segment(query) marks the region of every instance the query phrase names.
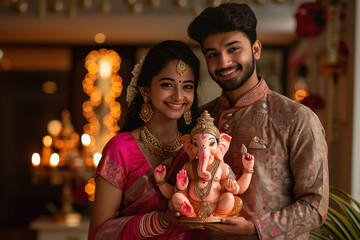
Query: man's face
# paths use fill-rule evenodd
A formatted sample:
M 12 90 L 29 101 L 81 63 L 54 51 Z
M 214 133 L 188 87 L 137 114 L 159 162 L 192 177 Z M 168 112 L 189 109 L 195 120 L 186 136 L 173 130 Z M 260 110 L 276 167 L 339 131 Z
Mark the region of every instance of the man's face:
M 229 32 L 221 32 L 208 35 L 203 41 L 203 50 L 207 64 L 209 73 L 213 80 L 217 82 L 224 91 L 231 91 L 239 88 L 254 74 L 255 66 L 255 59 L 259 59 L 260 55 L 259 53 L 254 54 L 253 48 L 245 34 L 239 31 L 233 31 Z M 256 47 L 257 41 L 253 44 Z M 254 51 L 258 51 L 257 47 Z

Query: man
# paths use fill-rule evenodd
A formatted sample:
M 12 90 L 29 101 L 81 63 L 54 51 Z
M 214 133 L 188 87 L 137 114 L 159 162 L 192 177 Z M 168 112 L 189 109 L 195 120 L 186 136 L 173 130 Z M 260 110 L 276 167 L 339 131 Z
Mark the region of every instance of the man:
M 205 224 L 208 229 L 208 237 L 227 239 L 226 237 L 237 239 L 301 239 L 307 239 L 310 231 L 320 226 L 325 220 L 327 214 L 329 189 L 328 179 L 327 146 L 322 125 L 316 115 L 308 108 L 285 97 L 269 89 L 263 78 L 257 76 L 256 69 L 256 60 L 260 60 L 262 44 L 256 38 L 256 30 L 257 20 L 253 12 L 246 4 L 224 3 L 217 7 L 205 9 L 200 15 L 193 20 L 188 29 L 189 36 L 200 44 L 205 57 L 210 75 L 223 89 L 222 95 L 218 98 L 204 106 L 215 119 L 221 132 L 225 132 L 232 136 L 232 141 L 228 152 L 225 157 L 225 161 L 229 164 L 236 174 L 237 178 L 246 174 L 254 174 L 248 191 L 241 195 L 244 205 L 239 217 L 235 218 L 225 218 L 221 224 Z M 249 153 L 255 156 L 254 173 L 243 172 L 240 150 L 243 143 L 246 147 Z

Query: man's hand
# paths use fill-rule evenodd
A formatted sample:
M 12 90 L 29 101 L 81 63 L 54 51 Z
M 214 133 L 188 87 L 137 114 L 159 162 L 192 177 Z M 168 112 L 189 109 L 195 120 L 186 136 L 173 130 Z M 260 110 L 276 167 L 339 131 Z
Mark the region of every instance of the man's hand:
M 255 235 L 256 233 L 256 229 L 254 223 L 250 220 L 246 220 L 245 218 L 241 217 L 235 217 L 237 218 L 230 217 L 226 217 L 228 218 L 223 218 L 221 219 L 221 223 L 207 223 L 202 225 L 206 228 L 226 234 L 241 235 Z

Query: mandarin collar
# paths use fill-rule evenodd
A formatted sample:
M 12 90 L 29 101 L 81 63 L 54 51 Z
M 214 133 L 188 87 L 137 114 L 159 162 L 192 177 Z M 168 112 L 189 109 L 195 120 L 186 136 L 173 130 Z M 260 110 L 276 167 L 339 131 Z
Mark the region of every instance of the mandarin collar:
M 236 108 L 240 108 L 248 106 L 258 101 L 266 95 L 269 91 L 269 89 L 266 83 L 262 77 L 261 77 L 258 84 L 255 87 L 241 95 L 236 102 L 233 107 Z M 220 97 L 220 104 L 227 108 L 231 107 L 228 99 L 226 95 L 223 91 Z

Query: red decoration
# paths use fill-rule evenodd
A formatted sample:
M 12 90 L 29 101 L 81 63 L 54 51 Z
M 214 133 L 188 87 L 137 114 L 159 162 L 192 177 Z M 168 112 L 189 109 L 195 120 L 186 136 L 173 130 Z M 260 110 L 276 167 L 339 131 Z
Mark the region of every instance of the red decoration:
M 299 7 L 297 12 L 295 16 L 297 23 L 296 32 L 299 36 L 303 37 L 310 38 L 317 36 L 322 33 L 325 29 L 326 24 L 327 16 L 326 6 L 323 5 L 319 2 L 313 2 L 309 3 L 302 3 Z
M 325 101 L 320 95 L 316 94 L 311 94 L 306 97 L 299 103 L 301 103 L 308 107 L 312 110 L 314 111 L 317 110 L 321 110 L 325 108 Z
M 71 190 L 71 196 L 74 203 L 85 206 L 89 203 L 88 198 L 86 193 L 84 189 L 85 189 L 85 184 L 81 184 L 83 183 L 79 184 L 76 184 Z
M 340 40 L 339 47 L 337 59 L 337 63 L 335 64 L 329 64 L 327 60 L 327 54 L 323 55 L 321 59 L 320 72 L 323 77 L 332 79 L 333 76 L 339 74 L 345 74 L 346 72 L 347 65 L 347 61 L 349 53 L 348 49 L 344 41 Z

